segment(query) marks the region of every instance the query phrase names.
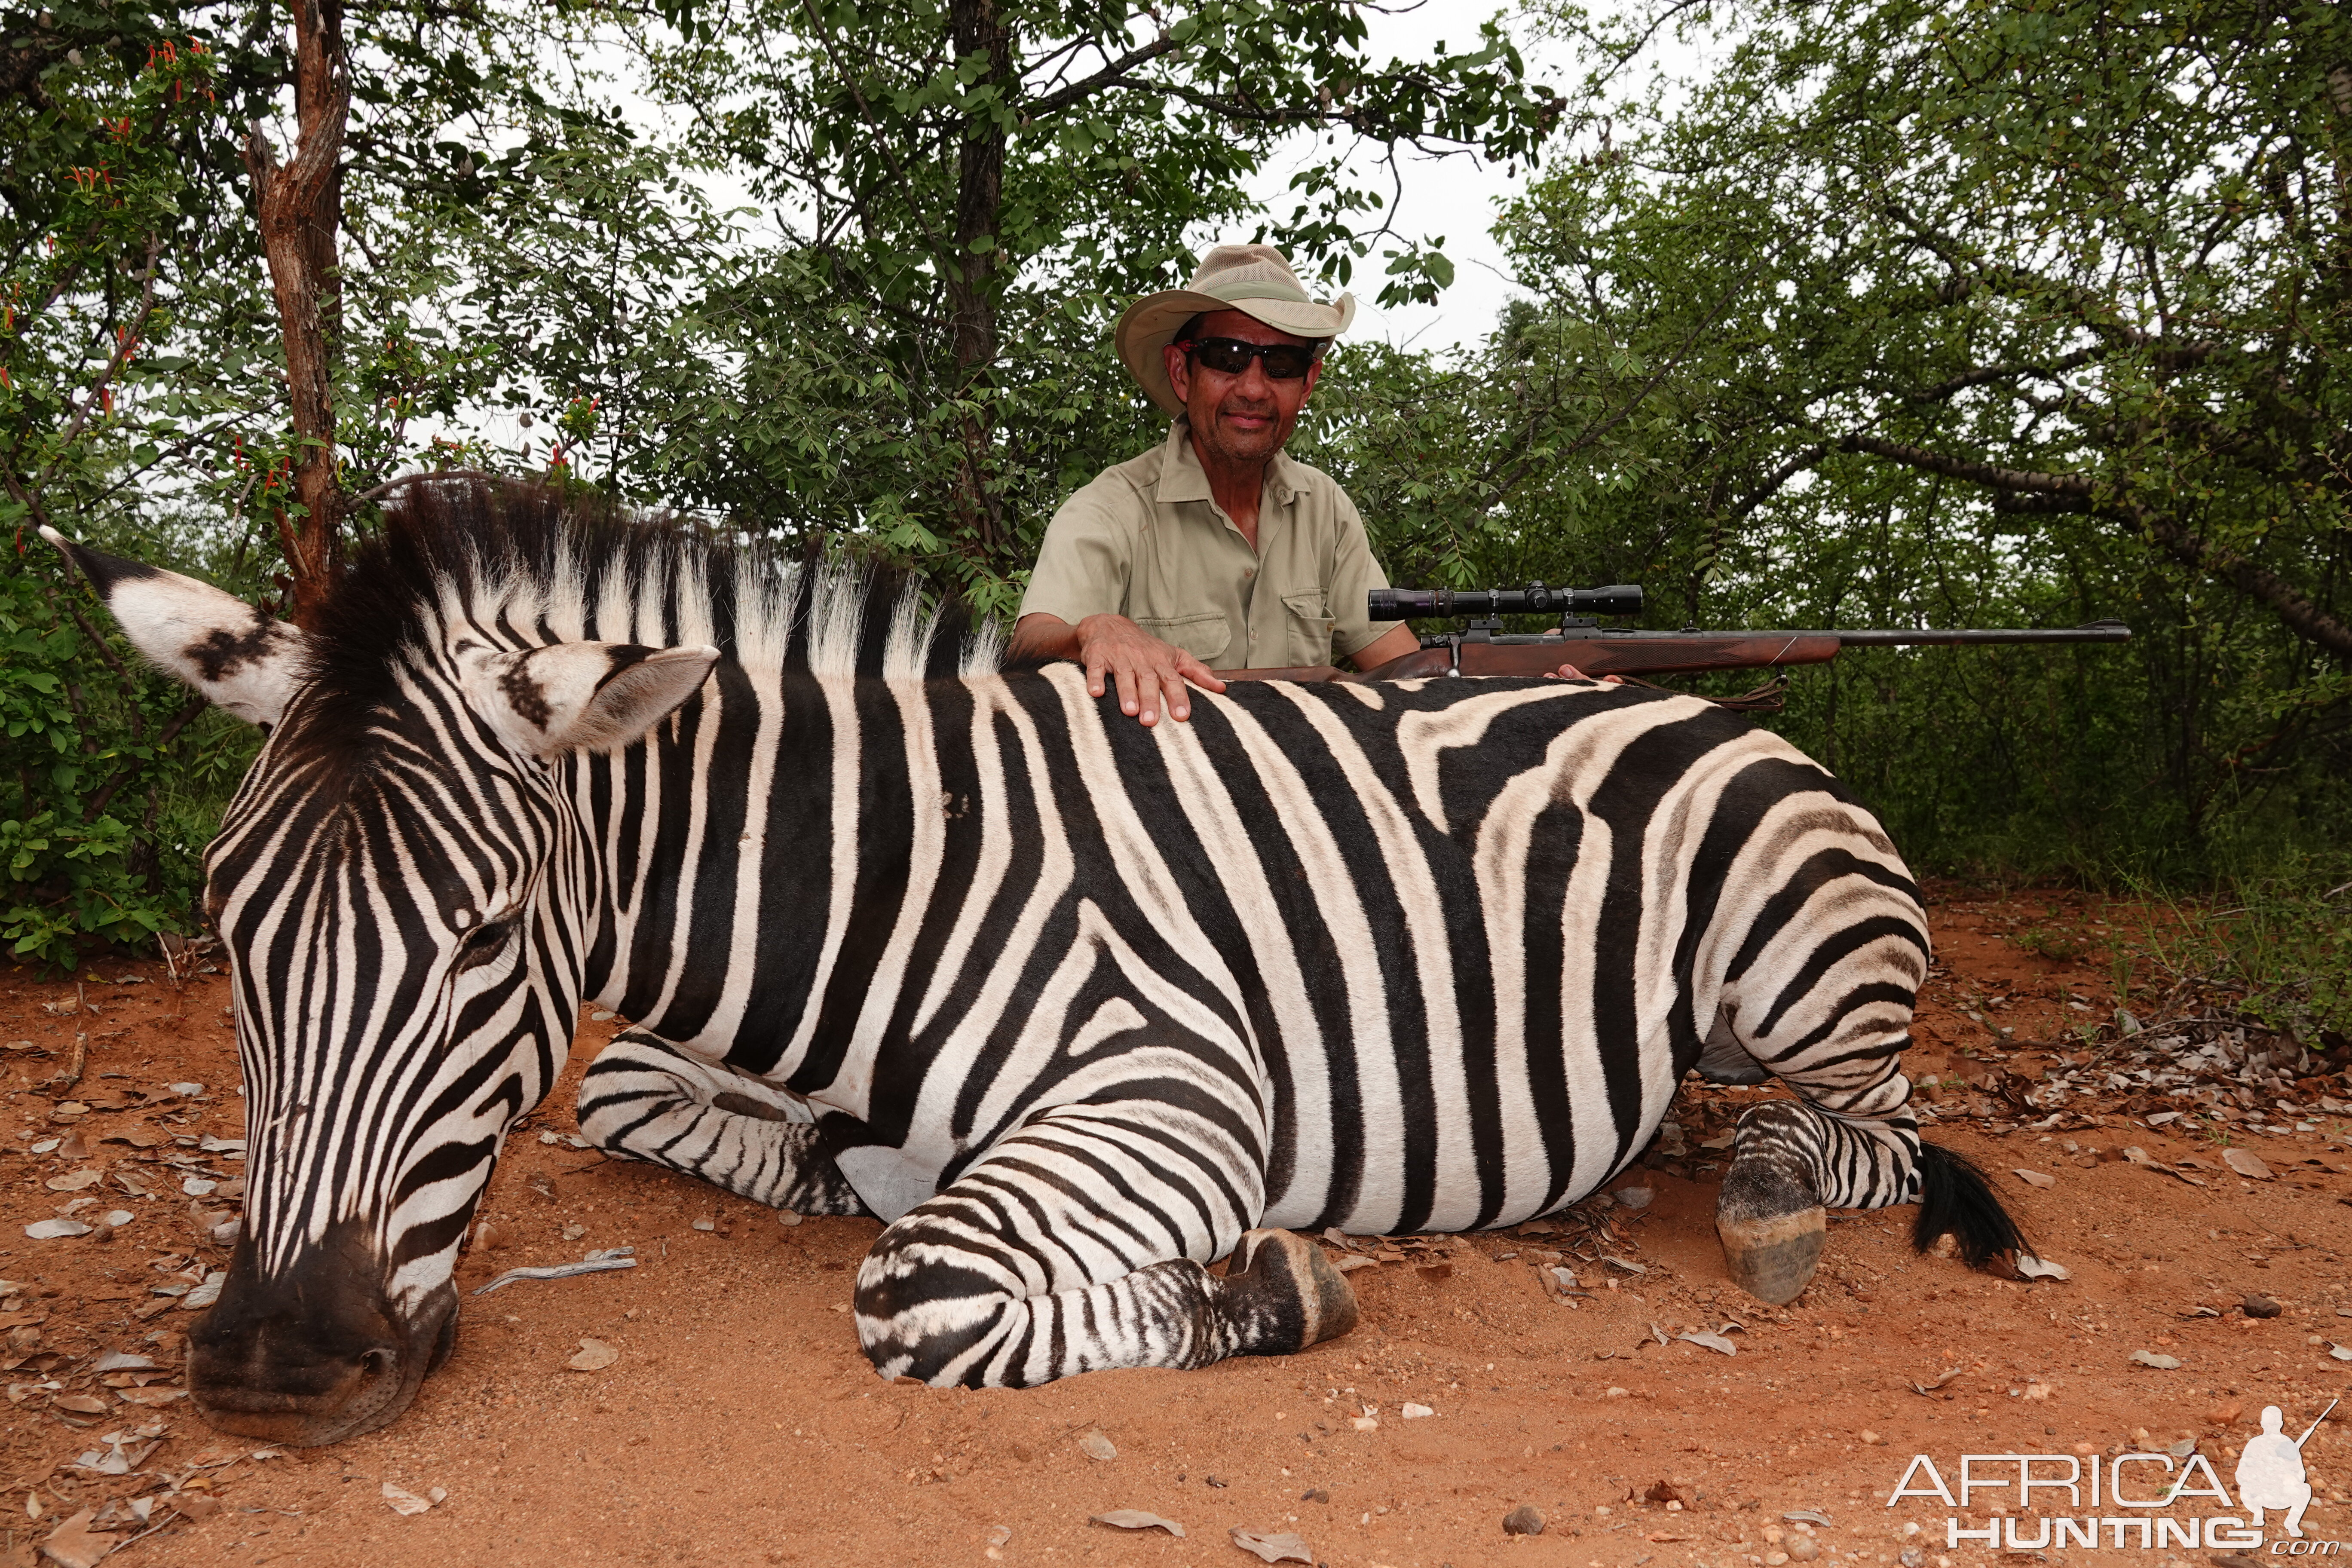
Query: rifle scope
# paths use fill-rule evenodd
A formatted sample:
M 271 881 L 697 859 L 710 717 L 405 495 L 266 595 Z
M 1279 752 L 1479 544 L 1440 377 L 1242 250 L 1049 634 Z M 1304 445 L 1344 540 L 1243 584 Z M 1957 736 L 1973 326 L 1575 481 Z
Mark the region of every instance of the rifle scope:
M 1368 593 L 1369 617 L 1377 621 L 1416 616 L 1488 616 L 1515 613 L 1538 614 L 1563 613 L 1616 616 L 1640 615 L 1643 608 L 1643 592 L 1638 584 L 1618 584 L 1591 589 L 1555 588 L 1538 582 L 1517 589 L 1377 589 Z

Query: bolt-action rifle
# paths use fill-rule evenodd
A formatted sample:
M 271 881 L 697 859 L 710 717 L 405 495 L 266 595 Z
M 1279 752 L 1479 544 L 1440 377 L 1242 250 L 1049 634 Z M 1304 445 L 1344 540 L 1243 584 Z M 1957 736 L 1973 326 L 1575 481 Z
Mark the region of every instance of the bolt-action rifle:
M 1643 608 L 1643 589 L 1631 584 L 1590 589 L 1553 588 L 1538 582 L 1518 589 L 1381 589 L 1368 594 L 1371 619 L 1469 616 L 1467 629 L 1423 636 L 1421 649 L 1360 673 L 1346 674 L 1330 666 L 1217 671 L 1221 679 L 1371 681 L 1446 677 L 1538 677 L 1570 663 L 1587 676 L 1641 676 L 1741 668 L 1771 668 L 1827 662 L 1850 647 L 2126 642 L 2131 632 L 2118 620 L 2104 620 L 2072 628 L 1780 630 L 1706 632 L 1692 626 L 1677 631 L 1602 626 L 1599 618 L 1638 615 Z M 1553 614 L 1560 615 L 1558 627 L 1539 634 L 1505 634 L 1499 617 L 1505 614 Z

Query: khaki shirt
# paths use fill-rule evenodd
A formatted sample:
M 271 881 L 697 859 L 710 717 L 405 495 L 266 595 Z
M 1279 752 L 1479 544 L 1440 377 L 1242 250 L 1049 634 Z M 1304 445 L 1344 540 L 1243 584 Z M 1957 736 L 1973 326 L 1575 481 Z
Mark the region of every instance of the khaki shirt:
M 1020 614 L 1048 613 L 1074 626 L 1088 614 L 1118 613 L 1216 669 L 1327 665 L 1367 647 L 1396 623 L 1370 621 L 1365 614 L 1366 591 L 1388 585 L 1354 504 L 1327 474 L 1277 453 L 1268 466 L 1260 507 L 1255 551 L 1213 498 L 1182 419 L 1177 420 L 1162 447 L 1108 470 L 1072 495 L 1052 518 Z

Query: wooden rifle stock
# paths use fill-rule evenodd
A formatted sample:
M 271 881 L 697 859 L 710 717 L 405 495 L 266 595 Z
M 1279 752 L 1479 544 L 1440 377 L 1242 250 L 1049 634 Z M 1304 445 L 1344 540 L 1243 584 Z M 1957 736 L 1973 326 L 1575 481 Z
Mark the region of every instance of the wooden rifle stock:
M 1216 671 L 1222 680 L 1348 681 L 1356 683 L 1447 677 L 1537 678 L 1571 664 L 1587 676 L 1672 674 L 1826 663 L 1847 646 L 1978 645 L 2045 643 L 2118 643 L 2129 640 L 2129 629 L 2118 621 L 2102 621 L 2074 628 L 1957 630 L 1906 629 L 1709 632 L 1582 630 L 1563 635 L 1493 637 L 1477 635 L 1444 637 L 1373 669 L 1349 674 L 1329 666 Z

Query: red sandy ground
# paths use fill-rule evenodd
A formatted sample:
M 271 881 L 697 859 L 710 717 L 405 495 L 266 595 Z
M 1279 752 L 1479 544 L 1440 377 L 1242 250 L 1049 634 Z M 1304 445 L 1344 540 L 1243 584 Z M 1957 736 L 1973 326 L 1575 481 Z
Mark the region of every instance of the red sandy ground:
M 100 1138 L 118 1129 L 242 1136 L 226 982 L 205 975 L 177 996 L 151 963 L 97 963 L 154 984 L 89 987 L 96 1017 L 47 1014 L 72 986 L 0 979 L 0 1047 L 13 1130 L 0 1127 L 0 1319 L 9 1404 L 0 1410 L 0 1563 L 21 1563 L 77 1510 L 148 1495 L 162 1530 L 114 1529 L 123 1564 L 1027 1563 L 1251 1564 L 1228 1531 L 1296 1531 L 1325 1564 L 1768 1565 L 1791 1547 L 1799 1562 L 1968 1565 L 1991 1561 L 1982 1546 L 1948 1549 L 1941 1501 L 1885 1502 L 1916 1452 L 1954 1481 L 1961 1453 L 2116 1453 L 2196 1437 L 2225 1483 L 2263 1404 L 2278 1403 L 2296 1433 L 2347 1383 L 2327 1343 L 2352 1336 L 2340 1257 L 2352 1237 L 2340 1121 L 2291 1136 L 2237 1136 L 2277 1173 L 2248 1182 L 2221 1168 L 2215 1142 L 2075 1102 L 2096 1123 L 2050 1133 L 1947 1119 L 1933 1135 L 1995 1173 L 2004 1198 L 2070 1281 L 2021 1284 L 1907 1249 L 1909 1210 L 1835 1219 L 1816 1283 L 1788 1310 L 1763 1309 L 1728 1285 L 1712 1228 L 1716 1156 L 1702 1147 L 1748 1097 L 1687 1086 L 1676 1109 L 1695 1148 L 1650 1181 L 1657 1200 L 1593 1237 L 1643 1274 L 1570 1261 L 1591 1297 L 1563 1305 L 1539 1289 L 1532 1253 L 1586 1235 L 1450 1237 L 1351 1274 L 1363 1313 L 1353 1334 L 1297 1357 L 1089 1375 L 1035 1391 L 945 1391 L 879 1383 L 858 1352 L 845 1307 L 873 1221 L 812 1219 L 797 1226 L 684 1178 L 540 1139 L 571 1132 L 571 1079 L 517 1132 L 484 1209 L 494 1240 L 463 1259 L 461 1289 L 503 1269 L 633 1243 L 642 1266 L 467 1299 L 456 1355 L 393 1427 L 331 1448 L 266 1456 L 207 1429 L 182 1402 L 131 1408 L 86 1369 L 94 1352 L 130 1349 L 174 1364 L 188 1316 L 149 1290 L 173 1270 L 225 1262 L 192 1212 L 229 1206 L 184 1196 L 167 1155 L 238 1168 L 168 1142 L 148 1151 Z M 2132 911 L 2065 893 L 2000 900 L 1943 889 L 1935 910 L 1941 973 L 1925 997 L 1914 1076 L 1999 1064 L 2031 1078 L 2055 1047 L 2006 1052 L 1990 1029 L 2045 1041 L 2114 1003 L 2103 949 Z M 71 1198 L 45 1182 L 84 1167 L 130 1174 L 157 1197 L 92 1187 L 138 1216 L 109 1243 L 23 1237 Z M 2314 1537 L 2347 1532 L 2343 1429 L 2331 1422 L 2308 1443 Z M 160 1417 L 167 1435 L 134 1475 L 96 1478 L 74 1466 L 101 1434 Z M 77 1024 L 91 1036 L 82 1116 L 61 1123 L 35 1085 L 61 1066 Z M 2071 966 L 2021 951 L 2016 931 L 2054 918 L 2095 943 Z M 1089 1523 L 1111 1509 L 1141 1509 L 1183 1524 L 1184 1539 Z M 2112 1156 L 2128 1143 L 2159 1161 L 2202 1156 L 2202 1187 Z M 1666 1336 L 1740 1321 L 1731 1357 Z M 383 1483 L 446 1499 L 415 1518 L 387 1507 Z M 583 1336 L 618 1349 L 605 1371 L 567 1371 Z M 80 1160 L 26 1152 L 73 1126 L 92 1152 Z M 1502 1519 L 1525 1503 L 1548 1521 L 1539 1537 L 1507 1536 Z M 2099 1556 L 2163 1568 L 2174 1552 L 2103 1547 Z M 583 1023 L 574 1072 L 616 1026 Z M 2239 1310 L 2250 1290 L 2284 1304 L 2268 1321 Z M 2139 1350 L 2179 1357 L 2178 1371 L 2134 1365 Z M 87 1415 L 52 1403 L 79 1393 L 107 1407 Z M 1780 1516 L 1803 1508 L 1830 1519 L 1806 1532 Z M 1099 1431 L 1117 1457 L 1089 1458 L 1079 1441 Z M 210 1086 L 192 1100 L 161 1088 L 184 1079 Z M 1972 1527 L 2006 1494 L 1979 1493 Z M 107 1110 L 131 1089 L 161 1100 Z

